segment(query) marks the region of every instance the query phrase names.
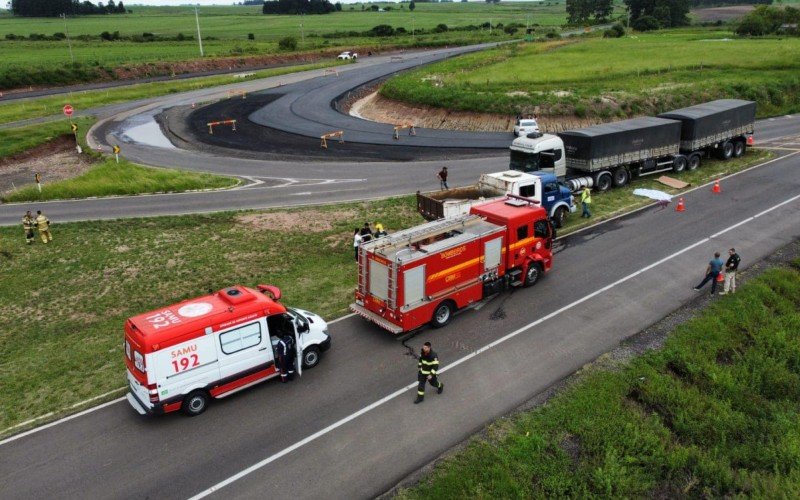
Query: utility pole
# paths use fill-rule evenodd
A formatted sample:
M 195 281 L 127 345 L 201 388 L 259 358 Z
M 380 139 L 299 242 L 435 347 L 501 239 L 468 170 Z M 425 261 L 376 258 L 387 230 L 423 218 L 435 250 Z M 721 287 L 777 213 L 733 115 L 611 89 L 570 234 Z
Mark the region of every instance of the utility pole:
M 66 13 L 65 13 L 60 16 L 64 19 L 65 29 L 65 34 L 68 42 L 69 52 L 71 60 L 71 61 L 74 65 L 74 57 L 73 52 L 71 46 L 71 41 L 69 35 L 66 19 Z
M 204 57 L 204 54 L 202 42 L 200 29 L 199 18 L 198 9 L 195 5 L 196 22 L 198 39 L 200 54 L 201 57 Z

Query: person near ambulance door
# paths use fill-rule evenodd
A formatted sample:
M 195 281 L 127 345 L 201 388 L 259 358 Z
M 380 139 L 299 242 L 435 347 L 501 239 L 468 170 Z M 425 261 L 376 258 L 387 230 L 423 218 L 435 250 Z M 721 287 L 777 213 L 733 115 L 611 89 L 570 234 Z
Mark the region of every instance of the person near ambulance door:
M 736 289 L 736 276 L 740 262 L 740 257 L 736 252 L 734 248 L 730 248 L 729 251 L 729 257 L 725 263 L 723 291 L 719 295 L 726 295 L 730 290 L 730 293 L 735 293 Z
M 449 189 L 447 182 L 448 172 L 448 170 L 446 166 L 445 166 L 438 172 L 437 177 L 439 178 L 440 182 L 440 189 L 445 190 Z
M 295 341 L 293 335 L 287 332 L 282 332 L 276 347 L 277 354 L 276 359 L 280 371 L 281 381 L 284 383 L 293 380 L 294 376 L 295 360 Z
M 591 196 L 591 192 L 589 187 L 585 187 L 581 193 L 582 215 L 582 217 L 587 218 L 591 218 L 591 213 L 588 206 L 592 203 Z
M 28 210 L 24 216 L 23 215 L 22 222 L 26 238 L 26 244 L 32 244 L 35 238 L 34 231 L 36 224 L 35 220 L 31 212 Z
M 709 263 L 706 270 L 706 275 L 700 284 L 693 288 L 695 291 L 699 291 L 709 281 L 713 282 L 712 283 L 711 295 L 714 295 L 716 291 L 717 279 L 723 267 L 723 262 L 721 261 L 719 252 L 715 252 L 714 257 Z
M 41 238 L 44 243 L 51 242 L 53 239 L 50 230 L 50 222 L 48 218 L 39 210 L 37 212 L 37 216 L 35 220 Z
M 417 396 L 414 402 L 416 404 L 423 402 L 425 394 L 425 388 L 427 383 L 436 388 L 439 395 L 443 392 L 443 383 L 438 380 L 437 376 L 439 365 L 438 355 L 432 350 L 430 342 L 425 342 L 421 350 L 418 365 L 418 387 Z
M 353 243 L 353 245 L 356 263 L 358 260 L 358 250 L 360 245 L 362 241 L 362 239 L 359 228 L 356 227 L 354 230 Z

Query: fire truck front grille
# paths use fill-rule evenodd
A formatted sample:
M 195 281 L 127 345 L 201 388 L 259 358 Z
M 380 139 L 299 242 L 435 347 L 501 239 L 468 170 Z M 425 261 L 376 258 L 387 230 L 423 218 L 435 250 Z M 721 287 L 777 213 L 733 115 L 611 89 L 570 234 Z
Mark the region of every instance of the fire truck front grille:
M 399 326 L 388 321 L 380 316 L 357 304 L 354 303 L 350 305 L 350 310 L 370 321 L 395 334 L 402 333 L 403 329 Z

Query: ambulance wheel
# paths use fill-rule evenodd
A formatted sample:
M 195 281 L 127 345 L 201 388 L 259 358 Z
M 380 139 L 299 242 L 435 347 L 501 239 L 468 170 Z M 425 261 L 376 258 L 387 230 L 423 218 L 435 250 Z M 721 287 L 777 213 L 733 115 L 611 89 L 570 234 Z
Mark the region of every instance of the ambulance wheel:
M 733 157 L 737 158 L 742 156 L 745 152 L 745 144 L 744 140 L 738 140 L 734 142 L 734 144 Z
M 540 265 L 537 263 L 531 263 L 526 273 L 524 285 L 525 287 L 529 287 L 536 284 L 540 278 L 542 274 Z
M 209 396 L 204 390 L 197 390 L 188 394 L 184 399 L 181 408 L 184 413 L 189 416 L 196 416 L 201 414 L 207 409 L 209 402 Z
M 303 351 L 303 368 L 313 368 L 319 363 L 320 359 L 320 349 L 316 346 L 311 346 Z
M 452 318 L 455 308 L 451 301 L 445 301 L 438 305 L 434 312 L 431 322 L 431 325 L 436 328 L 441 328 L 448 324 Z
M 689 171 L 693 171 L 697 169 L 700 165 L 701 161 L 701 157 L 700 154 L 695 153 L 695 154 L 690 155 L 688 159 L 687 170 Z

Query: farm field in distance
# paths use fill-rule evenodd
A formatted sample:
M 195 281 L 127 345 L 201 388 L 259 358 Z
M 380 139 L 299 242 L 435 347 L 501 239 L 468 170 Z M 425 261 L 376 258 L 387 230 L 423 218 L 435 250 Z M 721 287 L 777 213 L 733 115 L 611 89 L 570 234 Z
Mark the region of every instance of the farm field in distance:
M 380 93 L 386 97 L 413 103 L 459 110 L 512 114 L 537 112 L 541 116 L 571 116 L 601 121 L 617 117 L 653 114 L 667 109 L 715 99 L 733 97 L 758 101 L 760 117 L 795 112 L 799 109 L 800 79 L 800 38 L 774 38 L 752 39 L 737 38 L 729 31 L 722 29 L 686 28 L 686 29 L 633 34 L 618 39 L 596 38 L 515 45 L 460 57 L 395 77 L 385 84 Z
M 343 11 L 326 15 L 290 16 L 264 16 L 257 6 L 204 6 L 199 9 L 205 59 L 223 57 L 239 58 L 269 54 L 285 56 L 312 51 L 319 57 L 319 50 L 335 51 L 363 47 L 364 51 L 382 48 L 477 43 L 513 38 L 500 28 L 421 34 L 420 30 L 430 31 L 440 23 L 455 28 L 491 22 L 493 26 L 514 22 L 524 24 L 530 23 L 555 28 L 565 23 L 565 3 L 553 1 L 541 3 L 519 2 L 497 5 L 481 3 L 418 4 L 413 13 L 395 3 L 389 12 L 360 11 L 361 4 L 345 5 Z M 4 54 L 0 66 L 0 88 L 45 84 L 62 84 L 92 80 L 97 73 L 111 73 L 115 68 L 164 61 L 190 62 L 200 59 L 196 35 L 194 11 L 191 7 L 149 7 L 131 6 L 133 14 L 98 16 L 78 16 L 64 20 L 56 18 L 16 18 L 8 14 L 0 15 L 0 50 Z M 8 35 L 30 38 L 30 34 L 51 35 L 68 31 L 72 39 L 72 51 L 77 68 L 71 66 L 67 41 L 7 40 Z M 151 33 L 156 37 L 168 37 L 172 39 L 137 43 L 130 40 L 103 41 L 97 38 L 102 32 L 117 33 L 123 38 Z M 405 29 L 407 34 L 386 37 L 364 37 L 361 33 L 382 24 Z M 296 51 L 281 51 L 277 41 L 287 36 L 295 37 L 298 43 Z M 321 36 L 339 31 L 359 33 L 333 38 Z M 94 36 L 92 40 L 80 40 L 81 35 Z M 179 34 L 187 39 L 181 41 L 174 40 Z

